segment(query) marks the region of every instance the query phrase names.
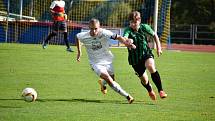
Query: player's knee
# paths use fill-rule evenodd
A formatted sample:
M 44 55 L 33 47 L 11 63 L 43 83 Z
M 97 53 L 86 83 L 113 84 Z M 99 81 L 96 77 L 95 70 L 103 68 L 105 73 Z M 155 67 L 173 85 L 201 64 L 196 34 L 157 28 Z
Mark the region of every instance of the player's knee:
M 148 63 L 146 66 L 146 67 L 149 71 L 151 73 L 155 72 L 156 70 L 154 63 Z
M 153 67 L 149 67 L 148 70 L 150 73 L 155 73 L 156 72 L 156 68 L 152 66 Z
M 67 32 L 64 32 L 63 35 L 64 35 L 64 39 L 67 39 L 68 35 Z
M 63 32 L 64 35 L 67 35 L 67 32 Z
M 101 73 L 100 77 L 105 80 L 106 80 L 106 81 L 109 85 L 112 84 L 113 80 L 113 78 L 109 75 L 105 73 Z

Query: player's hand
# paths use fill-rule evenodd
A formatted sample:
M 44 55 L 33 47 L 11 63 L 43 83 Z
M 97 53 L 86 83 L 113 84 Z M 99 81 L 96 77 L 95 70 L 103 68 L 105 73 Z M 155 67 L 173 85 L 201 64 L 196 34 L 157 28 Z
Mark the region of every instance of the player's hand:
M 162 49 L 157 49 L 157 54 L 159 58 L 162 54 Z
M 78 52 L 77 57 L 77 59 L 76 59 L 79 63 L 80 61 L 81 53 Z
M 136 49 L 136 47 L 133 43 L 133 39 L 126 39 L 126 41 L 124 41 L 125 46 L 129 48 L 129 49 L 133 48 L 131 49 Z
M 68 20 L 67 14 L 64 14 L 64 19 L 67 20 Z
M 136 49 L 136 46 L 133 44 L 132 44 L 127 47 L 130 49 Z

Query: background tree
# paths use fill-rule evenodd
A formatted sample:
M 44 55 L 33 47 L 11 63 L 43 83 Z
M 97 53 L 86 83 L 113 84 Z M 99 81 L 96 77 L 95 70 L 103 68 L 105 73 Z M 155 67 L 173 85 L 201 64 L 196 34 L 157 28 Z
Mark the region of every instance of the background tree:
M 215 20 L 215 4 L 214 0 L 172 0 L 171 17 L 171 23 L 174 24 L 204 24 L 202 25 L 209 24 L 214 24 Z

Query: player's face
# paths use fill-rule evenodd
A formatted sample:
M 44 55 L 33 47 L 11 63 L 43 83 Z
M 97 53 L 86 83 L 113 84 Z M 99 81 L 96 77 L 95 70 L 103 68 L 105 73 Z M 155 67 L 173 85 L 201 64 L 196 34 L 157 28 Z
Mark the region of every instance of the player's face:
M 98 35 L 100 27 L 100 24 L 98 23 L 93 23 L 95 24 L 91 24 L 89 25 L 90 33 L 91 36 L 95 36 Z
M 130 26 L 133 30 L 138 31 L 141 21 L 141 18 L 140 17 L 136 17 L 134 20 L 130 21 Z

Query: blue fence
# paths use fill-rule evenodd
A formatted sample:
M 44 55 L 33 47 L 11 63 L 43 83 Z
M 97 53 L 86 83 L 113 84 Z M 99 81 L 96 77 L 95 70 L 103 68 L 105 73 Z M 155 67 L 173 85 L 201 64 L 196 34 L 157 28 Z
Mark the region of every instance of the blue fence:
M 37 44 L 42 43 L 42 42 L 48 35 L 51 32 L 52 28 L 52 22 L 30 22 L 14 21 L 10 21 L 8 25 L 7 38 L 7 42 L 12 43 L 22 43 L 33 44 Z M 78 26 L 73 26 L 72 24 L 68 24 L 68 35 L 70 43 L 75 44 L 75 40 L 74 39 L 76 34 L 80 32 L 82 27 Z M 6 42 L 6 22 L 2 21 L 0 23 L 0 42 Z M 50 41 L 50 43 L 57 44 L 64 44 L 63 38 L 61 34 L 57 34 L 59 35 L 55 37 Z

